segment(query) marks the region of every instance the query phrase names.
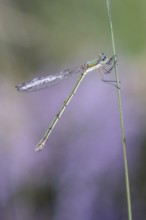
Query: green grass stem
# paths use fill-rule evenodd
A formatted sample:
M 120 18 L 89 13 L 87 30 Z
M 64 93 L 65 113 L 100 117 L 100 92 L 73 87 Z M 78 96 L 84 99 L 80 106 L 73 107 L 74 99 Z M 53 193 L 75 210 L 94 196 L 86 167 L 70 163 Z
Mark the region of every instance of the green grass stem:
M 118 100 L 120 116 L 120 120 L 122 136 L 123 153 L 124 163 L 125 174 L 126 190 L 127 197 L 128 215 L 128 220 L 132 220 L 132 212 L 131 203 L 130 188 L 129 177 L 128 166 L 126 148 L 126 143 L 124 127 L 123 115 L 122 110 L 121 93 L 120 89 L 117 89 L 118 95 Z M 107 6 L 108 16 L 110 29 L 112 45 L 113 54 L 115 55 L 116 53 L 115 43 L 113 29 L 111 13 L 111 2 L 110 0 L 106 0 Z M 115 74 L 116 78 L 117 88 L 119 88 L 119 80 L 117 64 L 116 62 L 115 69 Z M 117 61 L 117 57 L 115 57 L 115 61 Z

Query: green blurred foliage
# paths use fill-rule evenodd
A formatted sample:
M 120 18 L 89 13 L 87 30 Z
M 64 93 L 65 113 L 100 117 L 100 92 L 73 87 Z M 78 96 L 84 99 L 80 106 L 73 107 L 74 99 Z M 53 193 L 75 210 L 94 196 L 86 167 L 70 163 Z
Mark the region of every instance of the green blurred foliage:
M 65 0 L 41 1 L 37 0 L 23 1 L 14 0 L 12 1 L 2 1 L 0 4 L 0 60 L 1 72 L 11 73 L 19 75 L 27 72 L 31 72 L 36 70 L 44 65 L 52 63 L 58 63 L 68 59 L 73 59 L 79 54 L 83 54 L 83 58 L 87 52 L 93 57 L 100 51 L 107 51 L 111 47 L 111 43 L 108 22 L 106 6 L 106 1 L 99 1 L 95 0 L 89 1 L 85 0 L 71 1 Z M 146 5 L 146 1 L 140 0 L 141 1 L 112 0 L 112 14 L 117 48 L 125 53 L 134 54 L 139 54 L 145 50 L 146 40 L 146 27 L 145 23 L 146 19 L 145 11 Z

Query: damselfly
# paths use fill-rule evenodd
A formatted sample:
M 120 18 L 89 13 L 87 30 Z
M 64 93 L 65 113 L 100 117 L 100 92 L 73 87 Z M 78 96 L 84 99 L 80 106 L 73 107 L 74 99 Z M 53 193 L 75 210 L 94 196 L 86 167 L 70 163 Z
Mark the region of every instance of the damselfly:
M 26 82 L 16 86 L 17 90 L 20 91 L 24 92 L 35 91 L 43 89 L 49 87 L 74 74 L 79 73 L 80 73 L 80 75 L 73 89 L 68 97 L 64 102 L 63 106 L 62 107 L 57 114 L 53 121 L 49 127 L 41 140 L 35 149 L 36 151 L 41 150 L 42 150 L 46 142 L 52 131 L 62 115 L 64 111 L 68 105 L 75 94 L 81 82 L 87 73 L 88 73 L 98 68 L 101 80 L 108 83 L 111 82 L 116 82 L 114 81 L 104 80 L 103 75 L 104 74 L 110 73 L 114 66 L 116 62 L 115 57 L 115 55 L 109 59 L 107 57 L 104 53 L 100 53 L 102 54 L 99 54 L 99 59 L 97 59 L 87 62 L 84 64 L 78 67 L 71 69 L 67 69 L 59 73 L 45 76 L 39 78 L 35 78 L 31 81 Z M 108 70 L 105 68 L 109 66 L 110 67 Z M 118 86 L 114 85 L 115 86 L 118 88 Z

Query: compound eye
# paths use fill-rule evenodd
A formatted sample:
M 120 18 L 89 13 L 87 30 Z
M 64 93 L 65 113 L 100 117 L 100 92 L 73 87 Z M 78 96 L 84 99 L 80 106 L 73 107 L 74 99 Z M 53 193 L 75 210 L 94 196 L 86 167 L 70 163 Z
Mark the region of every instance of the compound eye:
M 104 53 L 100 53 L 99 56 L 99 57 L 101 61 L 105 61 L 107 58 L 107 57 Z

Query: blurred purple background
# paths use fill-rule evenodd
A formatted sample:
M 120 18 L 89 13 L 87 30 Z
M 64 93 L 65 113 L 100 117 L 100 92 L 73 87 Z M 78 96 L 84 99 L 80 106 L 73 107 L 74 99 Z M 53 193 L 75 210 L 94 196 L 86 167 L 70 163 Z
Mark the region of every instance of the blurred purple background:
M 42 18 L 46 19 L 40 14 L 46 10 L 44 5 L 48 4 L 43 1 L 39 18 L 36 4 L 36 11 L 32 11 L 27 1 L 27 10 L 24 6 L 20 8 L 14 0 L 12 6 L 8 0 L 7 4 L 0 3 L 3 10 L 0 34 L 1 55 L 0 84 L 0 125 L 0 172 L 1 176 L 0 195 L 0 219 L 6 220 L 17 219 L 43 219 L 64 220 L 127 219 L 127 208 L 122 145 L 117 93 L 116 88 L 101 82 L 96 71 L 86 76 L 79 89 L 50 136 L 43 151 L 35 153 L 34 149 L 72 89 L 78 77 L 74 76 L 53 87 L 39 92 L 29 93 L 18 93 L 14 87 L 20 83 L 43 73 L 60 71 L 64 69 L 74 67 L 98 56 L 98 50 L 105 52 L 108 56 L 112 56 L 109 49 L 110 41 L 101 36 L 106 36 L 102 23 L 103 17 L 99 14 L 101 30 L 104 32 L 94 33 L 97 39 L 98 35 L 101 45 L 95 44 L 93 40 L 91 45 L 84 28 L 79 34 L 78 39 L 73 39 L 77 35 L 63 37 L 66 32 L 61 29 L 61 24 L 55 24 L 56 17 L 51 14 L 47 26 Z M 121 84 L 121 89 L 127 148 L 133 212 L 134 219 L 143 219 L 146 214 L 145 163 L 146 154 L 145 147 L 145 120 L 146 114 L 145 95 L 146 91 L 145 82 L 145 55 L 144 51 L 128 53 L 125 48 L 118 51 L 118 65 Z M 87 10 L 83 9 L 77 27 L 82 26 L 82 20 Z M 62 8 L 67 11 L 66 4 L 58 6 L 52 3 L 52 7 Z M 54 31 L 51 38 L 47 39 L 51 32 L 49 28 Z M 107 79 L 115 79 L 114 72 Z M 54 19 L 53 29 L 49 22 Z M 8 17 L 11 26 L 6 26 Z M 68 18 L 62 16 L 62 22 Z M 38 26 L 37 19 L 42 25 Z M 21 27 L 24 21 L 24 29 Z M 81 38 L 87 38 L 83 42 Z M 105 7 L 100 4 L 101 9 Z M 57 36 L 60 40 L 58 43 Z

